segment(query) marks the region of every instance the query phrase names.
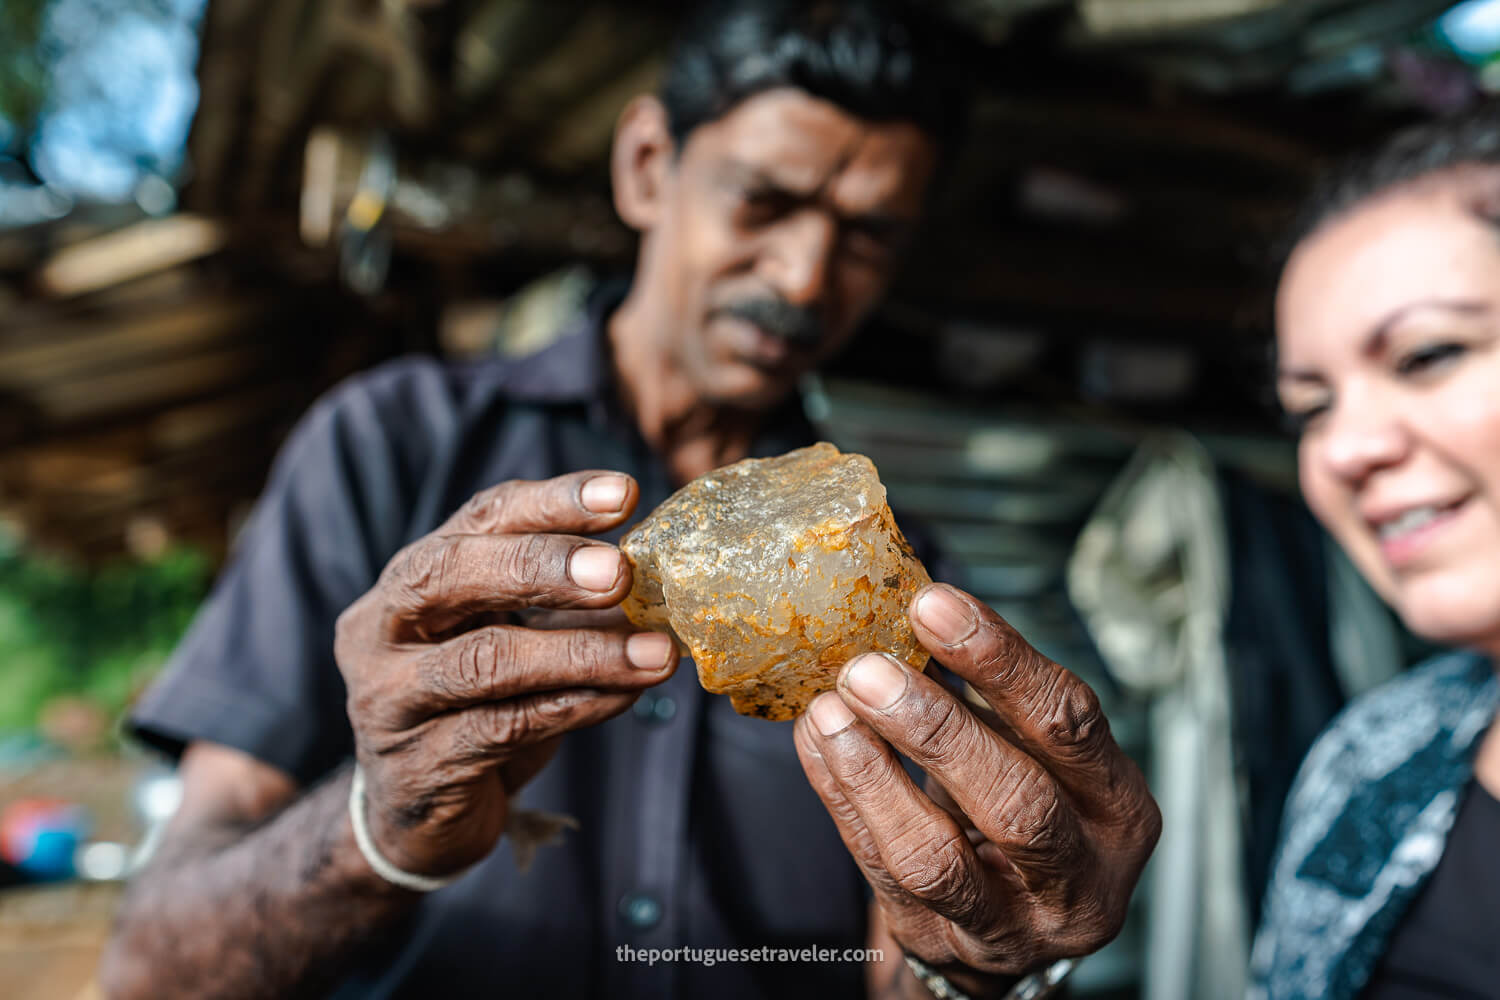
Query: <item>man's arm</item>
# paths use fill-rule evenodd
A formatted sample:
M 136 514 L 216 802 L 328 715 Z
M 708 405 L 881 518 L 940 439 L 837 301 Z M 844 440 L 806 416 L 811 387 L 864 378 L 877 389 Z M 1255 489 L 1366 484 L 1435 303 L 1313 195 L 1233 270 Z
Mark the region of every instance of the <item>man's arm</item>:
M 418 897 L 385 882 L 375 875 L 357 851 L 348 817 L 349 773 L 345 770 L 301 796 L 289 776 L 238 751 L 214 744 L 194 743 L 182 758 L 184 801 L 157 854 L 128 891 L 101 968 L 103 988 L 110 998 L 254 997 L 310 995 L 333 980 L 352 951 Z
M 565 733 L 597 724 L 628 709 L 642 691 L 671 677 L 679 658 L 668 636 L 595 627 L 548 631 L 502 623 L 534 610 L 614 609 L 631 589 L 631 572 L 616 548 L 565 532 L 599 533 L 627 519 L 640 495 L 634 480 L 612 472 L 585 472 L 541 482 L 510 481 L 476 495 L 437 530 L 396 553 L 372 588 L 342 612 L 334 629 L 333 655 L 348 695 L 346 705 L 365 788 L 365 811 L 373 848 L 408 874 L 441 877 L 462 871 L 490 854 L 508 826 L 511 797 L 547 763 Z M 199 744 L 185 761 L 185 808 L 176 819 L 162 856 L 137 878 L 107 957 L 105 976 L 116 996 L 286 997 L 323 987 L 355 947 L 412 902 L 405 892 L 383 884 L 357 849 L 347 809 L 350 776 L 346 773 L 300 796 L 290 777 L 234 751 Z

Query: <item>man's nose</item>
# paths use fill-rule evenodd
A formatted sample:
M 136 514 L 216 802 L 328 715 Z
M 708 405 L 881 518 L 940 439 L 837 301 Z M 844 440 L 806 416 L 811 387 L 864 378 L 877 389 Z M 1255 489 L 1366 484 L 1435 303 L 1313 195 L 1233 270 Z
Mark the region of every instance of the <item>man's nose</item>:
M 818 304 L 826 294 L 837 236 L 837 223 L 825 213 L 809 209 L 786 219 L 778 229 L 769 257 L 770 280 L 785 300 L 795 306 L 806 307 Z
M 1411 448 L 1411 434 L 1399 416 L 1377 399 L 1361 397 L 1344 401 L 1329 415 L 1331 422 L 1318 443 L 1320 459 L 1329 471 L 1350 484 L 1358 484 L 1379 470 L 1397 465 L 1407 457 Z

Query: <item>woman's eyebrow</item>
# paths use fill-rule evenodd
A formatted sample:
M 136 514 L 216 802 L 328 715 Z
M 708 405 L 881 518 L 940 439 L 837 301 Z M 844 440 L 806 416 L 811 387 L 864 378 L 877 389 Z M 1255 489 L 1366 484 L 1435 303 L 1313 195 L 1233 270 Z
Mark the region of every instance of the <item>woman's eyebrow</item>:
M 1378 357 L 1385 351 L 1390 334 L 1412 314 L 1426 310 L 1437 310 L 1468 316 L 1482 315 L 1492 311 L 1489 302 L 1473 300 L 1430 299 L 1406 304 L 1391 311 L 1365 336 L 1360 348 L 1361 354 L 1366 357 Z M 1314 369 L 1278 367 L 1275 374 L 1276 380 L 1303 383 L 1321 383 L 1326 381 L 1323 375 Z
M 1278 368 L 1275 377 L 1277 382 L 1288 381 L 1302 383 L 1322 383 L 1326 380 L 1319 372 L 1309 369 L 1294 369 Z
M 1397 308 L 1372 328 L 1362 344 L 1361 351 L 1367 357 L 1377 356 L 1385 350 L 1386 341 L 1394 328 L 1412 313 L 1432 309 L 1468 315 L 1479 315 L 1490 311 L 1490 303 L 1474 300 L 1431 299 L 1414 302 Z

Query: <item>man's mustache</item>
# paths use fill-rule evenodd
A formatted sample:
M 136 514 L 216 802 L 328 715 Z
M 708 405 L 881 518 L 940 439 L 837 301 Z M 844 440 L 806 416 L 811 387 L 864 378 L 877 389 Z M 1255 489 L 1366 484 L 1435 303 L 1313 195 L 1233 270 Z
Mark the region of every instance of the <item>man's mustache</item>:
M 824 325 L 816 310 L 808 307 L 799 307 L 773 297 L 758 297 L 729 303 L 717 309 L 716 313 L 737 318 L 752 324 L 769 334 L 799 348 L 814 348 L 823 342 L 825 335 Z

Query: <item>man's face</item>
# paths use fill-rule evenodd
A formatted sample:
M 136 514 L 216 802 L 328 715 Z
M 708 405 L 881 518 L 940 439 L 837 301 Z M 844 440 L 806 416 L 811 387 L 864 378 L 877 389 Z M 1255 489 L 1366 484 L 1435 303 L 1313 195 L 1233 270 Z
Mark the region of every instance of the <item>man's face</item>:
M 720 405 L 757 409 L 772 406 L 790 392 L 799 377 L 841 349 L 888 287 L 897 258 L 918 220 L 938 155 L 936 143 L 913 123 L 870 123 L 796 89 L 779 89 L 752 96 L 723 117 L 694 130 L 663 174 L 656 222 L 644 233 L 640 291 L 658 303 L 660 345 L 703 400 Z

